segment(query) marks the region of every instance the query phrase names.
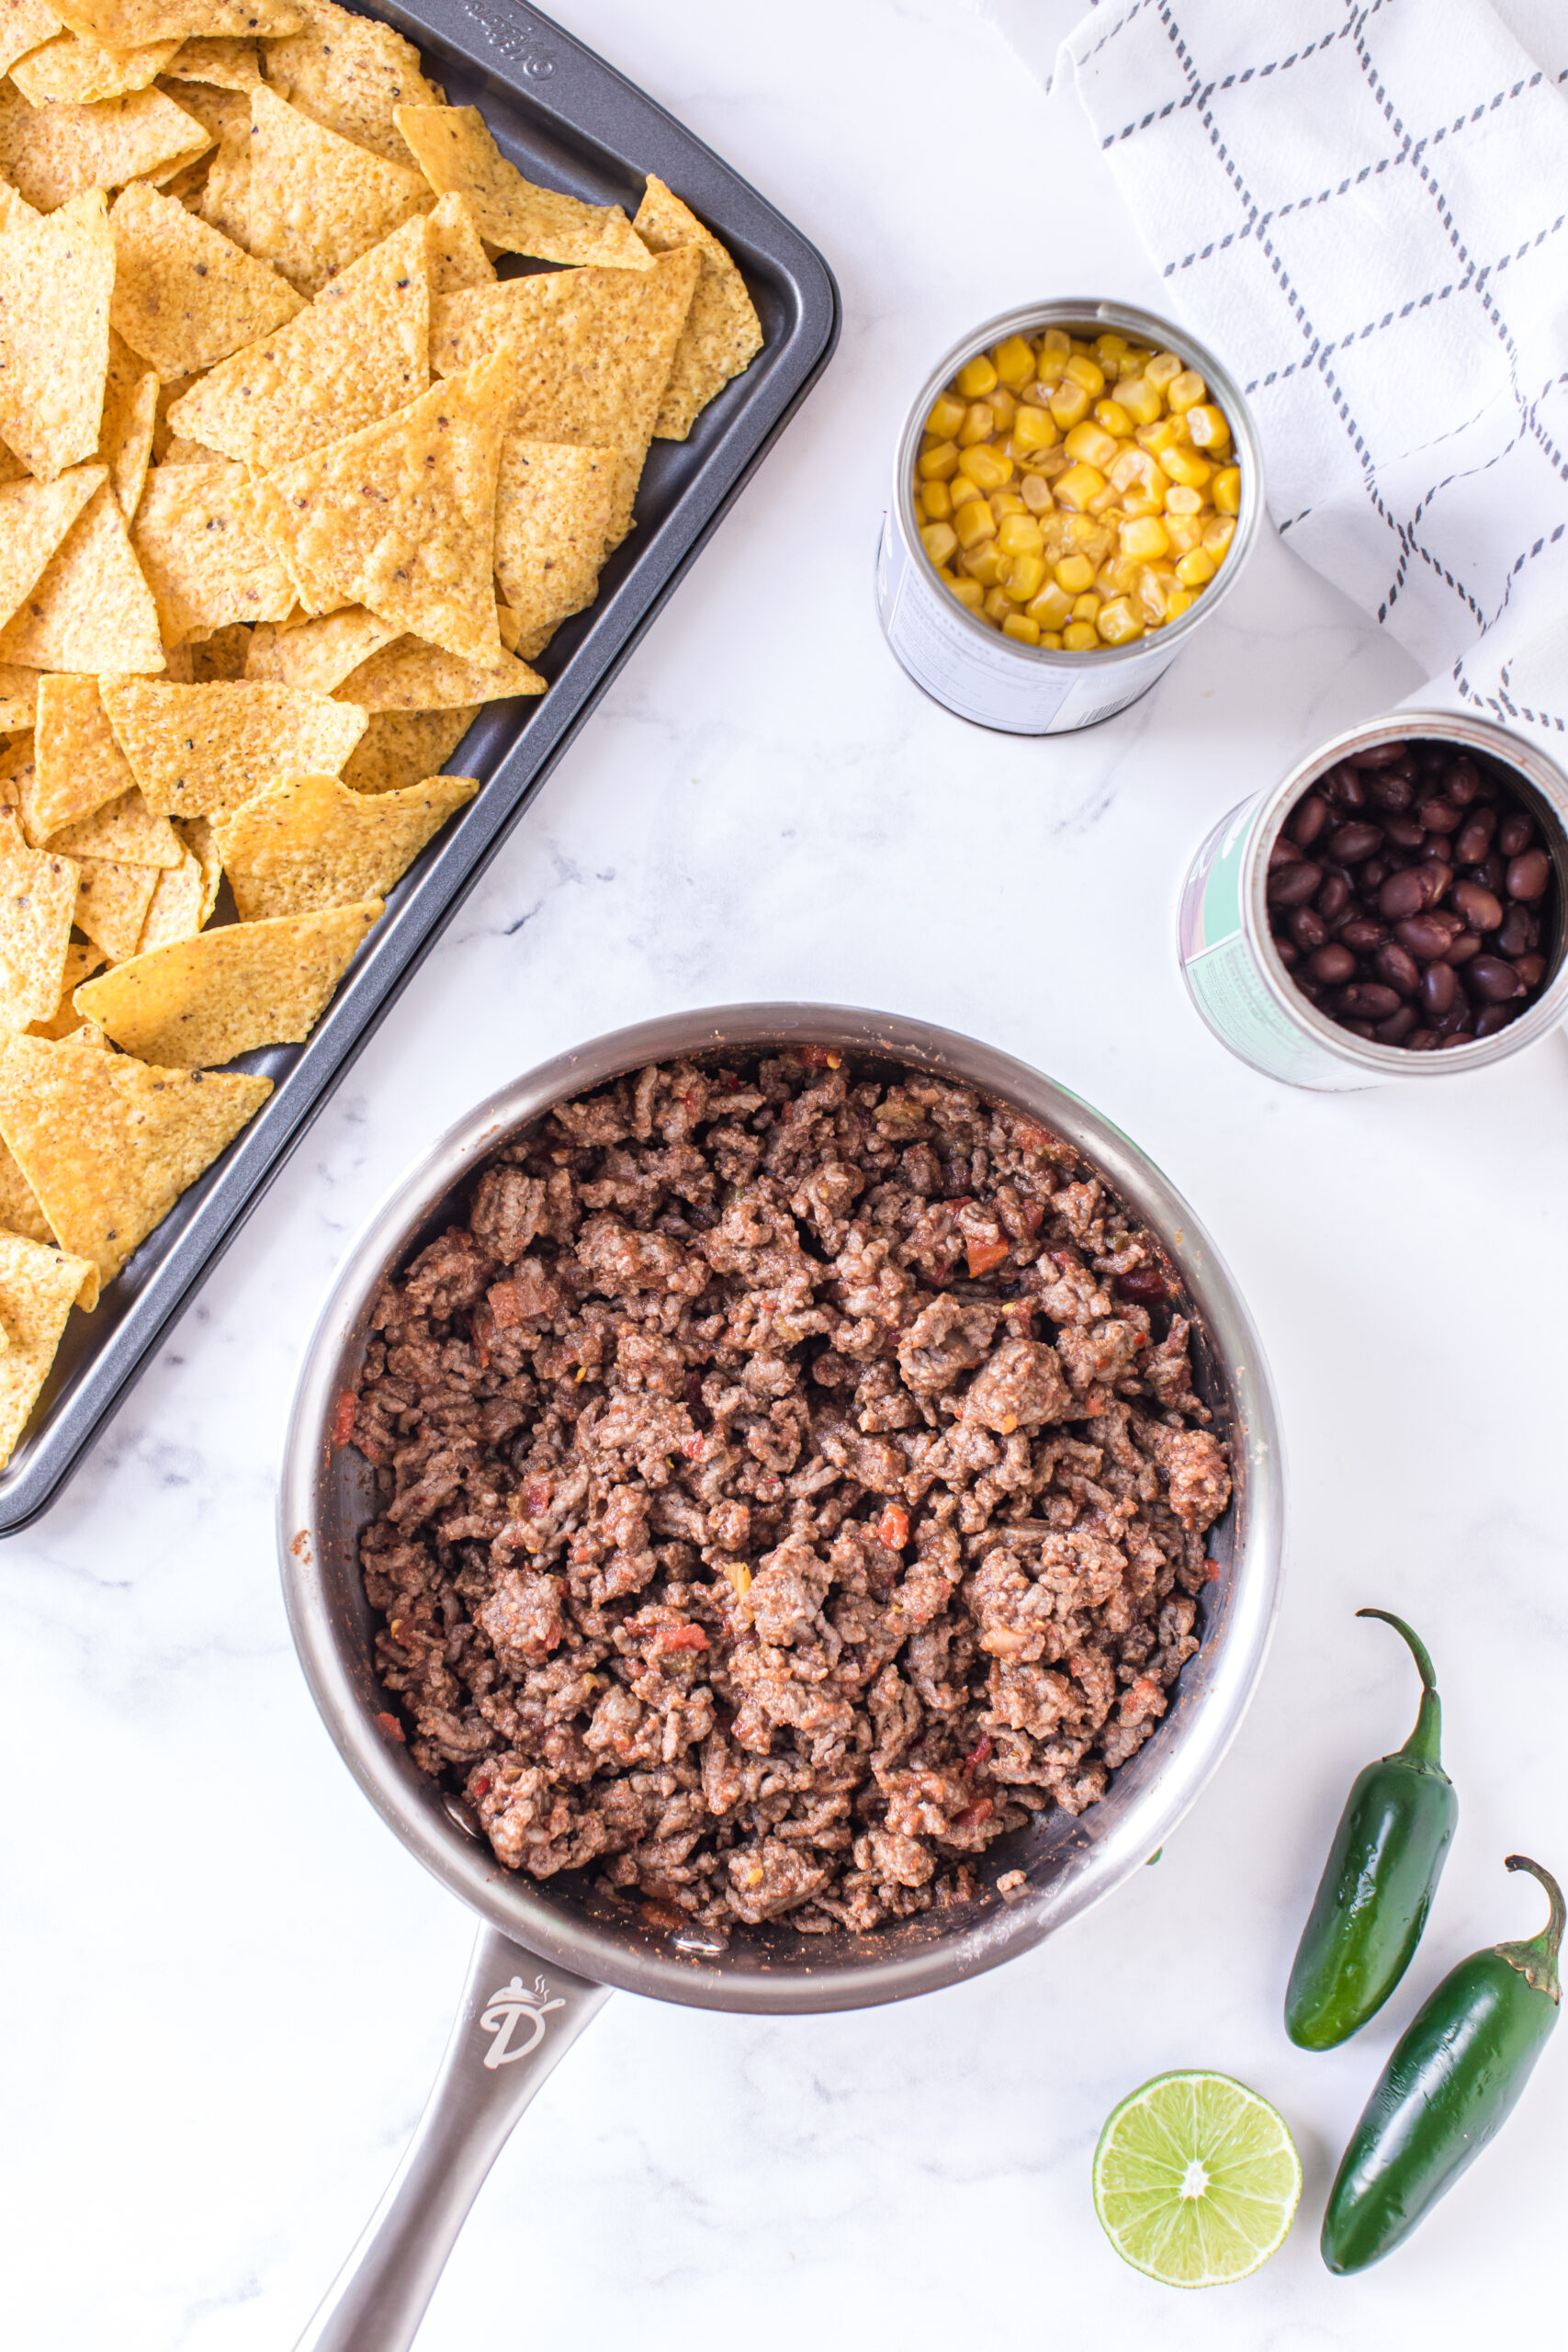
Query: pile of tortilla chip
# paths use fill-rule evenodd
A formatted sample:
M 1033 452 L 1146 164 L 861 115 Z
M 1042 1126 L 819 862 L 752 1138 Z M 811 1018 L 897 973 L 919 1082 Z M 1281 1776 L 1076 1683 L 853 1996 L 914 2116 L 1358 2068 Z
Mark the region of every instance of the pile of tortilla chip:
M 477 786 L 439 772 L 485 702 L 544 693 L 535 662 L 562 621 L 592 603 L 604 560 L 627 534 L 650 441 L 678 439 L 762 345 L 757 316 L 729 254 L 662 183 L 650 177 L 637 216 L 531 183 L 502 155 L 477 109 L 447 107 L 410 43 L 387 25 L 317 0 L 0 0 L 0 1465 L 28 1422 L 73 1304 L 85 1306 L 265 1100 L 269 1080 L 222 1067 L 254 1047 L 306 1037 L 406 868 Z M 535 266 L 498 275 L 498 255 Z

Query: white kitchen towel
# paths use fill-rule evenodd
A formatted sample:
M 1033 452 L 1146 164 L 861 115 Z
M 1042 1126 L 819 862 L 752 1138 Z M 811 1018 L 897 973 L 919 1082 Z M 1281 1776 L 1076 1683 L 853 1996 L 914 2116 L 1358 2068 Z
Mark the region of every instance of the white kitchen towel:
M 1434 673 L 1426 695 L 1562 734 L 1568 721 L 1568 5 L 1551 0 L 976 0 L 1036 72 L 1070 76 L 1163 277 L 1169 311 L 1225 360 L 1243 385 L 1262 435 L 1269 509 L 1289 544 L 1354 598 Z

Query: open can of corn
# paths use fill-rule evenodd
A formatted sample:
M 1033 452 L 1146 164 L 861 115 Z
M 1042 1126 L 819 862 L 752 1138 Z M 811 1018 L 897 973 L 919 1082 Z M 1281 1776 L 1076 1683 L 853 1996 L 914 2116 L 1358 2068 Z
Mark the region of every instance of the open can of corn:
M 1568 775 L 1535 744 L 1470 713 L 1404 709 L 1342 732 L 1309 754 L 1276 786 L 1232 810 L 1203 842 L 1186 877 L 1179 917 L 1179 952 L 1188 992 L 1208 1028 L 1235 1056 L 1264 1075 L 1316 1091 L 1356 1091 L 1399 1079 L 1436 1080 L 1495 1063 L 1530 1045 L 1564 1020 L 1568 999 Z M 1388 788 L 1410 752 L 1419 754 L 1425 777 L 1405 792 Z M 1301 877 L 1303 889 L 1278 887 L 1283 873 Z M 1444 788 L 1443 775 L 1468 779 Z
M 1001 731 L 1037 735 L 1075 730 L 1113 715 L 1145 694 L 1228 591 L 1253 548 L 1263 508 L 1258 435 L 1238 386 L 1213 356 L 1171 322 L 1130 305 L 1080 299 L 1033 304 L 991 320 L 945 356 L 915 401 L 899 440 L 875 575 L 879 617 L 893 654 L 919 686 L 961 718 Z

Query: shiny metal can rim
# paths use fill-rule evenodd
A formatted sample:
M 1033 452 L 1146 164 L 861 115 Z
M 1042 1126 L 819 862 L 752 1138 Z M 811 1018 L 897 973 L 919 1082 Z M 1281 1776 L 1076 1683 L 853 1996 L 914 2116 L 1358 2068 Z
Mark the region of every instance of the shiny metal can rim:
M 1167 648 L 1172 660 L 1200 622 L 1218 609 L 1233 587 L 1257 541 L 1264 511 L 1261 447 L 1249 405 L 1232 374 L 1209 348 L 1174 322 L 1137 306 L 1097 298 L 1074 298 L 1024 305 L 994 317 L 953 346 L 930 376 L 907 416 L 897 445 L 892 507 L 921 585 L 952 605 L 966 633 L 991 651 L 1000 642 L 1021 660 L 1074 673 L 1106 672 L 1108 678 Z M 1051 326 L 1074 327 L 1091 323 L 1100 332 L 1128 332 L 1177 353 L 1203 376 L 1225 414 L 1241 465 L 1242 496 L 1234 538 L 1217 575 L 1177 621 L 1128 643 L 1079 652 L 1027 646 L 985 626 L 943 588 L 924 548 L 913 503 L 915 466 L 926 418 L 935 400 L 968 360 L 1015 333 L 1030 335 Z

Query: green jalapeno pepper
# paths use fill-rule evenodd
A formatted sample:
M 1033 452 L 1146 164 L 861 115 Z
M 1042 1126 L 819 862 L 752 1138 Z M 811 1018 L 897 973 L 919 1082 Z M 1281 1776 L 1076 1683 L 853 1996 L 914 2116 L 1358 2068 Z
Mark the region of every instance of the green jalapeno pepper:
M 1398 1984 L 1419 1941 L 1457 1822 L 1457 1796 L 1439 1759 L 1441 1707 L 1428 1653 L 1409 1626 L 1385 1611 L 1366 1608 L 1357 1613 L 1392 1624 L 1409 1645 L 1424 1686 L 1416 1723 L 1404 1747 L 1364 1769 L 1352 1785 L 1296 1955 L 1286 1995 L 1285 2023 L 1291 2039 L 1304 2049 L 1327 2050 L 1354 2033 L 1376 2013 Z
M 1330 2195 L 1320 2241 L 1325 2262 L 1337 2275 L 1359 2271 L 1396 2247 L 1495 2136 L 1511 2111 L 1557 2022 L 1560 2006 L 1558 1960 L 1564 1926 L 1564 1903 L 1556 1881 L 1537 1863 L 1517 1855 L 1506 1858 L 1507 1869 L 1529 1871 L 1540 1883 L 1551 1902 L 1548 1925 L 1536 1938 L 1477 1951 L 1449 1973 L 1401 2038 L 1351 2138 Z

